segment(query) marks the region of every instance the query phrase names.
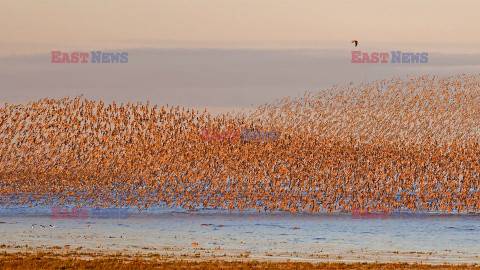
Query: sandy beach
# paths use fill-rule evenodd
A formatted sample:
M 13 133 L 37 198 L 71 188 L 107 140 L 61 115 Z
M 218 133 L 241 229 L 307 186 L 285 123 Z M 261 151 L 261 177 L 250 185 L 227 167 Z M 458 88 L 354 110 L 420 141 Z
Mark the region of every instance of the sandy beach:
M 127 219 L 52 219 L 48 208 L 20 208 L 2 209 L 0 221 L 0 252 L 14 253 L 50 253 L 62 255 L 68 254 L 83 258 L 114 255 L 127 258 L 136 256 L 171 261 L 181 260 L 196 261 L 214 260 L 231 261 L 287 262 L 304 262 L 317 263 L 321 262 L 350 263 L 358 262 L 379 263 L 396 263 L 400 262 L 439 265 L 446 263 L 455 265 L 480 263 L 479 234 L 479 215 L 425 215 L 419 220 L 415 214 L 403 215 L 401 219 L 353 219 L 351 214 L 345 213 L 330 214 L 234 212 L 213 210 L 187 211 L 180 209 L 158 208 L 145 211 L 129 210 Z

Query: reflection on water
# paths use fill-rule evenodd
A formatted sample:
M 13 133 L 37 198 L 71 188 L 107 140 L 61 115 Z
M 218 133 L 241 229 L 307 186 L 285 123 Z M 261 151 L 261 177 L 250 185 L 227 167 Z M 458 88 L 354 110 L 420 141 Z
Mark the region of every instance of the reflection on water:
M 402 218 L 380 219 L 353 219 L 349 213 L 299 213 L 279 212 L 269 213 L 247 212 L 231 212 L 219 210 L 203 210 L 192 212 L 177 208 L 154 208 L 141 211 L 129 209 L 127 219 L 52 219 L 50 207 L 13 207 L 15 208 L 0 208 L 0 233 L 0 244 L 13 244 L 34 246 L 49 245 L 94 245 L 99 241 L 113 250 L 130 249 L 134 246 L 163 248 L 169 246 L 187 246 L 194 241 L 209 246 L 220 246 L 224 249 L 271 250 L 278 252 L 289 252 L 293 251 L 309 253 L 325 250 L 347 251 L 353 249 L 367 249 L 372 251 L 439 252 L 451 251 L 477 257 L 480 253 L 480 215 L 470 214 L 421 214 L 428 217 L 419 219 L 413 214 L 403 214 Z

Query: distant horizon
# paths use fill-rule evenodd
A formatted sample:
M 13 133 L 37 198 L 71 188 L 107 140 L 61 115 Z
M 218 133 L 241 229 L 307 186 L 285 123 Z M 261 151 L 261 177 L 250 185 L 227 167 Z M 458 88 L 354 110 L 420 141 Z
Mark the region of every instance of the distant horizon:
M 68 50 L 138 48 L 150 47 L 155 48 L 259 48 L 272 49 L 303 48 L 322 49 L 347 47 L 352 39 L 358 40 L 360 48 L 368 49 L 377 46 L 422 48 L 429 51 L 468 53 L 480 53 L 480 19 L 477 14 L 480 9 L 480 1 L 466 0 L 459 5 L 457 1 L 433 0 L 378 1 L 374 0 L 356 1 L 343 0 L 333 1 L 289 0 L 281 1 L 267 0 L 257 1 L 253 0 L 233 1 L 214 0 L 206 1 L 175 1 L 161 0 L 157 1 L 139 0 L 134 2 L 105 0 L 89 1 L 24 1 L 4 0 L 0 12 L 0 25 L 9 25 L 0 29 L 0 55 L 43 53 L 53 49 Z
M 101 99 L 105 101 L 133 102 L 150 100 L 152 104 L 173 104 L 184 107 L 253 107 L 282 98 L 300 95 L 306 91 L 315 91 L 338 85 L 425 73 L 441 75 L 478 72 L 480 68 L 480 30 L 480 1 L 466 0 L 461 3 L 446 0 L 402 1 L 298 0 L 188 1 L 150 0 L 126 1 L 99 0 L 95 1 L 24 1 L 4 0 L 0 12 L 0 25 L 9 26 L 0 28 L 0 101 L 10 103 L 26 103 L 46 97 L 55 98 L 84 94 L 88 99 Z M 128 62 L 122 66 L 50 64 L 50 51 L 75 52 L 99 51 L 110 52 L 129 52 Z M 349 61 L 352 49 L 370 53 L 397 51 L 429 53 L 429 63 L 420 65 L 393 65 L 353 64 Z M 353 45 L 351 40 L 358 40 L 358 47 Z
M 74 97 L 82 94 L 89 99 L 122 102 L 148 102 L 159 105 L 169 104 L 184 107 L 217 107 L 222 108 L 255 107 L 267 103 L 271 103 L 278 98 L 299 96 L 306 91 L 313 92 L 335 86 L 347 86 L 352 82 L 357 83 L 425 74 L 452 75 L 465 73 L 478 74 L 480 70 L 480 54 L 438 53 L 428 50 L 408 50 L 401 48 L 394 49 L 409 52 L 429 52 L 428 63 L 420 64 L 381 64 L 351 63 L 351 51 L 357 50 L 370 53 L 376 51 L 385 52 L 391 49 L 367 49 L 361 46 L 355 47 L 351 44 L 342 50 L 290 49 L 279 50 L 255 49 L 124 49 L 115 50 L 97 49 L 107 52 L 128 52 L 128 63 L 121 64 L 63 63 L 51 63 L 51 52 L 41 54 L 0 57 L 0 102 L 21 104 L 44 98 L 55 98 Z M 90 50 L 77 50 L 82 52 Z
M 78 51 L 114 51 L 137 50 L 258 50 L 279 51 L 292 50 L 290 51 L 305 50 L 322 50 L 345 51 L 356 50 L 375 51 L 389 51 L 393 50 L 416 51 L 427 51 L 436 53 L 455 54 L 465 54 L 480 55 L 480 42 L 471 44 L 462 44 L 442 42 L 425 42 L 421 43 L 413 42 L 374 42 L 366 40 L 359 40 L 359 44 L 357 48 L 351 44 L 351 40 L 327 41 L 276 42 L 255 41 L 239 42 L 203 42 L 171 41 L 154 40 L 144 43 L 140 41 L 129 41 L 107 44 L 100 46 L 93 46 L 85 44 L 78 45 L 72 44 L 64 44 L 38 43 L 29 48 L 30 43 L 18 44 L 15 50 L 1 49 L 4 47 L 9 47 L 8 43 L 0 41 L 0 58 L 6 57 L 27 56 L 49 54 L 53 51 L 75 52 Z

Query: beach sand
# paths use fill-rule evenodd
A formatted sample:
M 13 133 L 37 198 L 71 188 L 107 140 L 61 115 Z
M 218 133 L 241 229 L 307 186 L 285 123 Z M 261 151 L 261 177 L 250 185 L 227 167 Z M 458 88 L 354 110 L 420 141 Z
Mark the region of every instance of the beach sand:
M 443 264 L 441 265 L 401 263 L 370 263 L 314 262 L 306 262 L 242 259 L 238 258 L 233 260 L 218 258 L 176 258 L 150 255 L 150 256 L 143 255 L 127 256 L 119 255 L 91 254 L 75 252 L 60 253 L 50 252 L 40 252 L 36 253 L 0 253 L 0 269 L 113 269 L 117 270 L 122 269 L 365 269 L 476 269 L 480 268 L 476 264 L 452 265 Z
M 168 207 L 141 212 L 130 211 L 127 219 L 51 219 L 47 209 L 35 212 L 28 208 L 17 208 L 0 211 L 0 253 L 13 254 L 28 252 L 34 254 L 38 252 L 73 256 L 86 259 L 98 257 L 118 256 L 125 259 L 137 256 L 164 261 L 176 261 L 180 260 L 198 262 L 215 260 L 232 261 L 334 263 L 416 263 L 436 265 L 449 264 L 455 265 L 470 264 L 480 264 L 480 249 L 478 245 L 480 238 L 479 216 L 455 215 L 433 215 L 417 220 L 415 215 L 406 216 L 401 219 L 353 219 L 347 214 L 257 213 L 252 212 L 232 213 L 217 211 L 182 212 Z

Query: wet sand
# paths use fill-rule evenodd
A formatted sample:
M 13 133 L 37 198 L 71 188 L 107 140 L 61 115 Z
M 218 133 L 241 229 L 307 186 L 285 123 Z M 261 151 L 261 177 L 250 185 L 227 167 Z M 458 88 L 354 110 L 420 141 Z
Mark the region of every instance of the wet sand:
M 142 212 L 130 211 L 127 219 L 52 219 L 47 210 L 37 211 L 21 208 L 0 211 L 0 251 L 10 254 L 27 252 L 35 254 L 39 252 L 63 255 L 74 253 L 76 257 L 88 259 L 115 255 L 124 258 L 139 256 L 158 260 L 171 261 L 183 260 L 192 261 L 202 261 L 219 260 L 225 261 L 298 262 L 318 263 L 322 262 L 343 263 L 365 262 L 370 263 L 417 263 L 439 265 L 446 263 L 455 265 L 480 263 L 479 233 L 480 229 L 480 218 L 476 216 L 454 215 L 431 215 L 426 218 L 418 219 L 413 215 L 400 219 L 353 219 L 347 214 L 238 213 L 229 213 L 213 211 L 183 212 L 168 208 Z
M 133 256 L 111 255 L 87 255 L 75 252 L 70 252 L 66 254 L 40 252 L 35 254 L 31 253 L 0 253 L 0 269 L 113 269 L 117 270 L 122 269 L 254 269 L 366 269 L 476 269 L 480 268 L 476 264 L 452 265 L 443 264 L 441 265 L 417 264 L 399 263 L 357 263 L 323 262 L 318 263 L 289 261 L 283 262 L 256 260 L 231 260 L 215 259 L 191 260 L 166 258 L 159 256 L 143 256 L 139 255 Z
M 23 254 L 27 253 L 34 254 L 42 253 L 65 256 L 71 256 L 84 259 L 103 258 L 114 256 L 123 260 L 130 260 L 136 257 L 166 261 L 175 261 L 180 260 L 196 262 L 217 260 L 246 262 L 250 261 L 269 262 L 281 262 L 340 263 L 399 263 L 440 265 L 445 264 L 458 265 L 469 264 L 467 265 L 480 264 L 480 260 L 478 256 L 465 256 L 462 254 L 455 255 L 449 252 L 441 253 L 401 252 L 373 252 L 365 250 L 350 250 L 346 252 L 315 252 L 309 253 L 287 252 L 266 251 L 234 249 L 223 249 L 204 247 L 200 245 L 193 247 L 185 246 L 180 246 L 166 247 L 161 249 L 146 247 L 131 246 L 133 248 L 120 251 L 101 246 L 95 247 L 91 246 L 87 247 L 75 245 L 55 246 L 48 246 L 42 245 L 38 247 L 26 246 L 1 246 L 0 252 L 11 254 Z

